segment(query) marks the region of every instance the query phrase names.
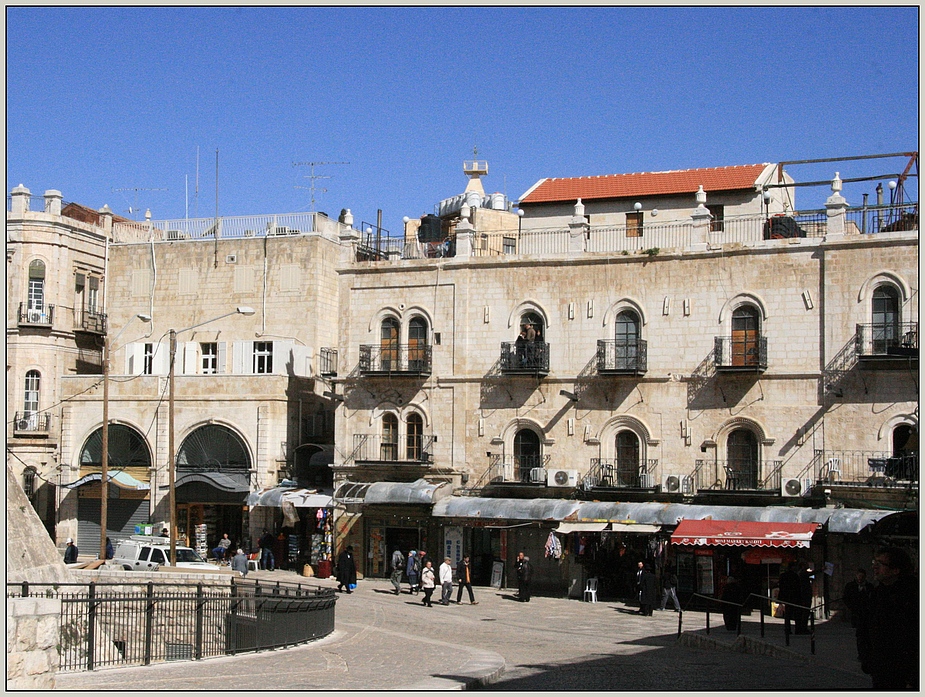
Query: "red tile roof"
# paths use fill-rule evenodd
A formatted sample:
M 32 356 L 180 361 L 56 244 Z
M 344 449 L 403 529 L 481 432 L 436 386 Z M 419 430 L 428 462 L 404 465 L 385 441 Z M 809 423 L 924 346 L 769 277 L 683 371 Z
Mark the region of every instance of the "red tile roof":
M 752 189 L 767 164 L 749 165 L 642 173 L 623 174 L 568 178 L 548 178 L 539 181 L 520 201 L 525 204 L 566 201 L 620 198 L 695 193 L 701 184 L 706 192 Z

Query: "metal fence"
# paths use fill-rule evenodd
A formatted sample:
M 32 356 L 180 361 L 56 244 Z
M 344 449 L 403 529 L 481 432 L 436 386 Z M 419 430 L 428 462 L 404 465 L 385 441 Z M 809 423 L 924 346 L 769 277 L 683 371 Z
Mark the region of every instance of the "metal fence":
M 233 579 L 229 585 L 207 586 L 202 583 L 127 583 L 7 584 L 7 597 L 43 597 L 60 599 L 62 604 L 59 643 L 60 671 L 78 671 L 182 660 L 189 660 L 290 646 L 325 636 L 333 632 L 336 597 L 333 589 L 309 586 L 237 582 Z

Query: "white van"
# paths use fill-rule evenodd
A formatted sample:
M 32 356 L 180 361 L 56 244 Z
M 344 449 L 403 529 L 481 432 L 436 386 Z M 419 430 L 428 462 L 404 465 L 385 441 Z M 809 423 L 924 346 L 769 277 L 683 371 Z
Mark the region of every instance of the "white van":
M 143 535 L 132 535 L 129 539 L 119 542 L 116 548 L 113 558 L 110 563 L 121 566 L 125 570 L 155 570 L 162 566 L 169 566 L 170 542 L 169 538 Z M 176 567 L 183 568 L 216 570 L 215 566 L 205 561 L 192 549 L 186 546 L 176 545 Z

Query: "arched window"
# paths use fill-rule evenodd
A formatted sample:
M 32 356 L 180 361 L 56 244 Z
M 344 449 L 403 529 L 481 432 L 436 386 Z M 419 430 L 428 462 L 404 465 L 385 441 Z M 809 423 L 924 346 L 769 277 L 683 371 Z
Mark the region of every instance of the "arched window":
M 899 294 L 895 287 L 888 285 L 880 285 L 874 292 L 872 296 L 872 349 L 874 354 L 886 354 L 888 348 L 898 345 L 899 333 Z
M 423 317 L 417 316 L 411 319 L 408 326 L 408 370 L 412 372 L 420 372 L 424 370 L 426 366 L 428 330 L 427 322 Z
M 140 473 L 146 472 L 151 463 L 150 453 L 142 436 L 132 428 L 121 424 L 110 424 L 108 449 L 109 457 L 109 468 L 119 469 L 134 468 L 139 477 L 148 475 Z M 82 468 L 95 469 L 102 466 L 102 427 L 97 429 L 89 436 L 80 453 L 80 463 Z
M 630 430 L 623 430 L 617 434 L 615 443 L 617 475 L 616 487 L 640 487 L 639 469 L 640 461 L 640 444 L 638 436 Z
M 24 389 L 24 400 L 23 404 L 24 418 L 28 419 L 33 428 L 36 424 L 37 416 L 39 409 L 40 381 L 40 373 L 35 370 L 31 370 L 26 373 Z
M 533 430 L 525 428 L 518 431 L 515 435 L 513 444 L 514 450 L 515 479 L 526 482 L 530 481 L 530 469 L 543 467 L 539 437 Z
M 28 309 L 40 312 L 44 311 L 45 305 L 44 293 L 45 273 L 45 264 L 40 260 L 33 260 L 29 266 L 28 307 Z
M 638 362 L 639 319 L 635 312 L 625 310 L 618 314 L 615 321 L 615 362 L 614 369 L 619 370 L 636 370 Z
M 736 489 L 758 489 L 759 454 L 757 438 L 751 430 L 739 428 L 733 431 L 728 435 L 727 446 L 726 487 Z
M 545 327 L 542 317 L 537 312 L 525 312 L 521 317 L 520 325 L 527 325 L 528 330 L 528 334 L 531 328 L 536 336 L 532 337 L 537 341 L 546 341 L 545 336 L 546 336 Z
M 196 429 L 185 438 L 178 451 L 176 461 L 177 468 L 192 469 L 211 471 L 241 471 L 250 469 L 250 457 L 244 442 L 238 434 L 224 425 L 212 424 Z
M 406 459 L 410 461 L 421 461 L 423 458 L 423 420 L 420 414 L 412 413 L 408 415 L 406 423 Z
M 23 473 L 23 489 L 26 496 L 32 501 L 36 490 L 35 485 L 36 469 L 32 467 L 27 467 Z
M 398 460 L 398 421 L 397 416 L 391 413 L 385 413 L 382 418 L 381 455 L 381 459 L 385 461 L 394 461 Z
M 758 310 L 754 307 L 749 305 L 744 305 L 735 309 L 732 315 L 732 366 L 749 366 L 758 365 L 760 360 L 759 341 L 760 337 L 760 322 Z
M 381 370 L 387 371 L 398 369 L 399 347 L 400 328 L 399 321 L 393 317 L 387 317 L 382 321 L 380 333 L 380 344 L 381 354 L 380 358 Z

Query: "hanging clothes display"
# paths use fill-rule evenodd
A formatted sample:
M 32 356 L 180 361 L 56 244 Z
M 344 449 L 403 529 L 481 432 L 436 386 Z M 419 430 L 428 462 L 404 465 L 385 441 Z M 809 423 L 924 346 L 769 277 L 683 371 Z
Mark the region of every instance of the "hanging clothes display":
M 550 531 L 544 548 L 546 558 L 552 557 L 557 560 L 562 557 L 562 548 L 561 544 L 553 531 Z

